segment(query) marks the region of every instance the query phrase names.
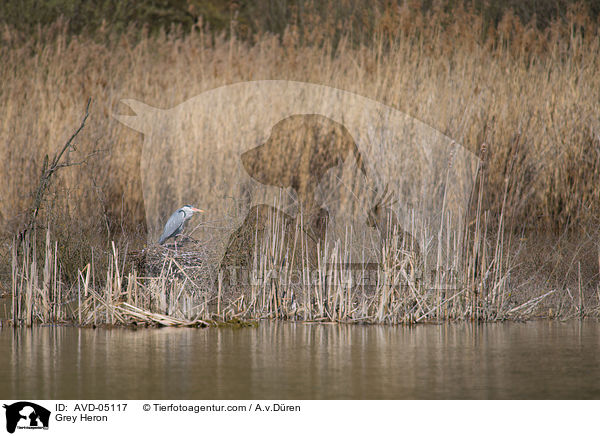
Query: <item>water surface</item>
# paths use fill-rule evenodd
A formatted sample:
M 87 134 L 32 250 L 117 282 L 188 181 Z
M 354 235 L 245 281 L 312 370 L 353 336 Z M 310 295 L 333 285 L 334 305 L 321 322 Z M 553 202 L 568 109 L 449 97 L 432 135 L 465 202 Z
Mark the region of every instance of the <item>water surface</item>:
M 591 321 L 566 323 L 538 321 L 529 323 L 424 325 L 413 327 L 326 325 L 292 323 L 263 323 L 255 328 L 235 329 L 197 329 L 175 328 L 130 330 L 126 329 L 82 329 L 71 327 L 0 328 L 0 398 L 24 399 L 400 399 L 488 399 L 600 398 L 600 323 Z

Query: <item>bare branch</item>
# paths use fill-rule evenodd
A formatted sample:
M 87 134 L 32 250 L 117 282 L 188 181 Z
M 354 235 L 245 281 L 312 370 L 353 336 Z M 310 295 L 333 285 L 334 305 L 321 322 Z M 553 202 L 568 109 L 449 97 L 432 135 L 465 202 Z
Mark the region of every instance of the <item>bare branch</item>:
M 29 222 L 20 234 L 20 240 L 28 230 L 32 230 L 35 226 L 39 210 L 43 201 L 46 192 L 50 184 L 52 175 L 61 168 L 78 164 L 65 163 L 61 163 L 62 156 L 70 149 L 74 150 L 73 141 L 85 126 L 85 124 L 89 116 L 89 109 L 91 102 L 91 98 L 89 98 L 86 105 L 85 114 L 77 130 L 71 136 L 61 149 L 55 154 L 50 164 L 48 155 L 45 156 L 39 182 L 35 191 L 33 203 L 31 209 L 31 214 Z

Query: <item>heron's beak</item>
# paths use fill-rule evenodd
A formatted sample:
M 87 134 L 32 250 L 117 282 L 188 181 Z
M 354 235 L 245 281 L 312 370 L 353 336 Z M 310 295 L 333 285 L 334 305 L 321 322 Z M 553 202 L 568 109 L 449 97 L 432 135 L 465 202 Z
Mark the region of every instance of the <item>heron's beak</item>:
M 204 210 L 199 209 L 195 208 L 192 208 L 193 212 L 197 212 L 204 213 Z

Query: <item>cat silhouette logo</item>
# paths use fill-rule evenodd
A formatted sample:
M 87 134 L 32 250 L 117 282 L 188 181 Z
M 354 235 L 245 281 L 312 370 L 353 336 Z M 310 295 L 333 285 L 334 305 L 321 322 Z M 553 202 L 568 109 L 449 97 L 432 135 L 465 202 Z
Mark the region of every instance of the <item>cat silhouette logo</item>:
M 14 433 L 16 429 L 48 429 L 51 412 L 43 407 L 31 402 L 22 401 L 7 405 L 2 405 L 6 410 L 6 428 L 9 433 Z

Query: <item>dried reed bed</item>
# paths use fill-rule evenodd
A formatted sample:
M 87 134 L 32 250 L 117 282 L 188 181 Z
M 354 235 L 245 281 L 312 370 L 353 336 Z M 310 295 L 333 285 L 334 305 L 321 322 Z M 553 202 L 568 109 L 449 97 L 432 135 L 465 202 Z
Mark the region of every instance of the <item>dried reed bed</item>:
M 104 215 L 108 216 L 112 231 L 120 228 L 114 224 L 134 226 L 145 220 L 138 173 L 142 138 L 112 119 L 110 114 L 127 112 L 118 100 L 132 97 L 158 107 L 172 107 L 203 91 L 232 82 L 262 79 L 290 79 L 329 85 L 370 97 L 399 109 L 423 121 L 476 153 L 482 143 L 488 144 L 489 188 L 485 200 L 492 218 L 500 214 L 505 177 L 512 178 L 505 214 L 535 226 L 543 225 L 562 230 L 566 223 L 593 221 L 598 215 L 600 123 L 597 115 L 600 96 L 598 26 L 577 8 L 543 32 L 530 25 L 525 26 L 509 13 L 496 29 L 485 29 L 482 18 L 472 11 L 456 9 L 451 17 L 440 10 L 424 15 L 407 7 L 381 16 L 379 29 L 369 44 L 356 47 L 343 39 L 334 50 L 327 38 L 329 22 L 315 28 L 312 40 L 304 29 L 302 42 L 292 25 L 282 38 L 260 34 L 253 43 L 212 35 L 200 28 L 188 35 L 169 34 L 155 37 L 106 36 L 108 42 L 98 43 L 82 36 L 68 37 L 60 23 L 42 31 L 48 42 L 28 40 L 6 28 L 3 32 L 0 94 L 2 101 L 0 160 L 4 174 L 12 175 L 0 188 L 0 221 L 10 224 L 2 230 L 8 234 L 19 228 L 19 213 L 29 206 L 28 192 L 41 167 L 44 154 L 51 153 L 72 131 L 89 96 L 93 97 L 92 117 L 71 159 L 97 149 L 104 152 L 92 163 L 65 171 L 47 207 L 48 215 L 57 215 L 57 220 L 107 233 Z M 517 161 L 512 174 L 506 174 L 511 155 Z M 515 155 L 511 148 L 519 134 L 521 144 Z
M 37 257 L 35 238 L 26 237 L 20 254 L 14 244 L 12 254 L 12 324 L 29 326 L 35 323 L 73 323 L 77 325 L 144 325 L 202 327 L 268 319 L 301 320 L 311 322 L 402 324 L 456 320 L 494 321 L 549 316 L 561 319 L 600 315 L 600 291 L 586 300 L 582 289 L 552 289 L 520 301 L 511 298 L 514 286 L 511 276 L 513 267 L 503 249 L 504 242 L 497 240 L 495 246 L 489 243 L 482 232 L 474 232 L 465 251 L 447 238 L 449 257 L 432 265 L 427 264 L 427 254 L 423 253 L 422 259 L 395 234 L 388 234 L 379 248 L 379 263 L 352 263 L 352 236 L 330 245 L 325 241 L 317 247 L 317 265 L 313 267 L 307 247 L 312 243 L 298 226 L 293 238 L 288 238 L 276 215 L 269 216 L 268 231 L 255 235 L 253 261 L 249 268 L 238 270 L 234 281 L 225 284 L 206 248 L 194 241 L 179 247 L 150 247 L 132 255 L 136 261 L 126 261 L 127 254 L 121 255 L 113 242 L 108 258 L 108 267 L 97 280 L 93 261 L 79 270 L 76 282 L 68 284 L 61 280 L 60 261 L 49 228 L 45 237 L 45 252 Z M 556 292 L 564 297 L 558 303 L 548 301 Z M 43 259 L 43 268 L 38 266 L 37 258 Z
M 106 270 L 96 272 L 93 261 L 78 271 L 77 282 L 67 284 L 61 279 L 60 262 L 57 256 L 57 244 L 51 242 L 51 230 L 47 229 L 45 237 L 45 251 L 40 258 L 44 259 L 43 267 L 39 266 L 36 250 L 36 235 L 26 237 L 19 254 L 15 243 L 12 252 L 12 272 L 11 311 L 13 324 L 30 326 L 34 323 L 75 323 L 79 325 L 127 325 L 144 324 L 164 326 L 187 326 L 202 327 L 210 325 L 200 317 L 209 318 L 206 301 L 195 306 L 192 303 L 198 300 L 198 294 L 190 294 L 189 290 L 184 291 L 186 280 L 181 281 L 174 273 L 180 272 L 189 280 L 189 276 L 176 259 L 166 257 L 158 276 L 149 278 L 138 276 L 135 268 L 125 271 L 125 255 L 121 256 L 114 243 L 108 257 Z
M 552 316 L 570 316 L 574 308 L 590 315 L 596 306 L 598 273 L 597 218 L 600 214 L 600 121 L 597 114 L 600 93 L 598 24 L 577 6 L 542 31 L 507 14 L 496 28 L 489 28 L 475 11 L 457 8 L 450 15 L 438 8 L 424 14 L 406 6 L 381 14 L 371 39 L 355 45 L 348 34 L 334 44 L 330 36 L 340 32 L 333 21 L 306 30 L 290 25 L 281 37 L 259 33 L 252 42 L 212 34 L 200 26 L 187 35 L 176 32 L 150 37 L 133 35 L 105 35 L 101 42 L 84 36 L 68 36 L 63 22 L 40 30 L 41 38 L 29 39 L 6 27 L 2 32 L 0 76 L 0 166 L 8 176 L 0 187 L 2 277 L 12 276 L 13 292 L 18 292 L 16 312 L 25 322 L 62 320 L 78 289 L 76 323 L 111 322 L 135 316 L 114 308 L 128 304 L 150 313 L 174 314 L 166 308 L 167 295 L 180 293 L 171 281 L 176 263 L 154 278 L 141 278 L 123 268 L 127 255 L 116 260 L 128 241 L 138 245 L 145 222 L 139 167 L 142 138 L 110 117 L 125 110 L 118 101 L 129 96 L 158 107 L 172 107 L 208 89 L 233 82 L 262 79 L 290 79 L 331 85 L 381 101 L 422 120 L 475 152 L 487 143 L 485 175 L 479 186 L 479 201 L 472 227 L 471 256 L 462 259 L 462 293 L 457 296 L 419 296 L 414 311 L 388 310 L 403 301 L 388 294 L 357 302 L 345 299 L 342 287 L 325 287 L 320 295 L 295 308 L 283 309 L 274 290 L 250 294 L 252 305 L 244 301 L 245 314 L 276 316 L 282 309 L 308 319 L 360 320 L 363 315 L 382 322 L 470 317 L 488 319 L 533 312 L 543 302 L 551 301 Z M 88 124 L 67 159 L 76 162 L 98 150 L 97 157 L 83 165 L 64 168 L 45 201 L 39 220 L 50 224 L 55 239 L 32 240 L 23 254 L 11 253 L 11 236 L 21 229 L 44 158 L 69 137 L 89 96 L 95 98 Z M 199 305 L 191 294 L 191 302 L 174 317 L 189 321 L 214 315 L 209 301 Z M 541 248 L 535 242 L 539 228 L 560 234 Z M 334 260 L 324 258 L 323 266 L 345 261 L 343 247 L 329 247 Z M 559 247 L 574 231 L 581 244 L 559 253 Z M 130 285 L 138 291 L 138 307 L 122 294 Z M 217 316 L 233 316 L 242 310 L 218 306 Z M 524 298 L 518 291 L 533 288 Z M 528 270 L 537 275 L 533 284 Z

